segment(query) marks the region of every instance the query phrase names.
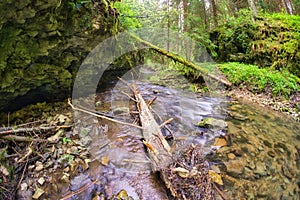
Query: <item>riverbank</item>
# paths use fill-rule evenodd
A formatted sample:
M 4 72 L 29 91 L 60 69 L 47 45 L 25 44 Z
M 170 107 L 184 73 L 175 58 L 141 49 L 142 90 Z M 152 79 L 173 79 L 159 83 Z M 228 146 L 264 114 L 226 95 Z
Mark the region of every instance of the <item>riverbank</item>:
M 241 89 L 235 87 L 235 88 L 228 90 L 227 94 L 228 96 L 241 102 L 249 103 L 253 103 L 263 107 L 266 107 L 282 113 L 287 116 L 298 122 L 300 122 L 300 113 L 295 106 L 299 102 L 300 98 L 300 95 L 296 96 L 290 100 L 289 101 L 280 99 L 273 98 L 269 95 L 261 93 L 259 94 L 255 94 L 246 89 L 245 88 Z
M 257 66 L 242 63 L 234 62 L 230 62 L 228 63 L 216 64 L 220 70 L 234 86 L 228 89 L 228 96 L 232 97 L 239 100 L 243 102 L 251 102 L 259 105 L 263 107 L 269 107 L 274 110 L 285 114 L 291 117 L 295 120 L 299 122 L 300 112 L 300 78 L 292 74 L 287 71 L 278 71 L 271 68 L 261 68 Z

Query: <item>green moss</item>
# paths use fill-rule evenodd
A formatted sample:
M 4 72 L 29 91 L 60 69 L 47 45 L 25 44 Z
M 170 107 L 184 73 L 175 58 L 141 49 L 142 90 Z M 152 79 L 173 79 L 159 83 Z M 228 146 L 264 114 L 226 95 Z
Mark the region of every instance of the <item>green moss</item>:
M 229 81 L 236 85 L 241 87 L 245 86 L 251 91 L 260 93 L 265 92 L 269 92 L 274 96 L 283 96 L 286 98 L 288 98 L 295 93 L 300 91 L 300 78 L 293 75 L 287 71 L 281 71 L 272 70 L 265 68 L 262 69 L 257 66 L 253 65 L 249 65 L 240 63 L 225 63 L 223 64 L 218 64 L 219 69 L 226 75 Z
M 257 65 L 261 67 L 271 67 L 278 70 L 285 69 L 297 76 L 300 76 L 300 53 L 300 16 L 288 15 L 283 13 L 267 14 L 260 14 L 254 23 L 249 15 L 243 11 L 237 19 L 233 19 L 222 27 L 218 28 L 211 32 L 211 38 L 217 47 L 218 61 L 227 62 L 242 62 Z
M 28 0 L 13 2 L 5 1 L 0 1 L 0 9 L 4 11 L 0 13 L 0 85 L 0 110 L 6 107 L 15 99 L 30 94 L 31 91 L 38 91 L 45 96 L 44 92 L 53 97 L 70 95 L 71 87 L 72 82 L 81 63 L 90 50 L 91 50 L 110 34 L 115 33 L 116 23 L 114 12 L 111 6 L 111 0 L 106 0 L 103 4 L 101 1 L 81 0 L 71 1 L 81 5 L 74 10 L 72 8 L 67 1 L 56 0 L 42 1 L 36 1 Z M 99 24 L 98 29 L 93 26 L 94 22 Z M 93 4 L 93 2 L 97 2 L 97 7 Z

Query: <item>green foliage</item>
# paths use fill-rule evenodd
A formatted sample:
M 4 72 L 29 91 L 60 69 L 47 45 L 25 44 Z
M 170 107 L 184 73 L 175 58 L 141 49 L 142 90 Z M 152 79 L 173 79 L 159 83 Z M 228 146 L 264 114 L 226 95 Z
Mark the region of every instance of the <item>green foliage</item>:
M 119 21 L 122 29 L 134 29 L 139 28 L 142 26 L 137 17 L 138 15 L 139 17 L 138 6 L 134 0 L 133 1 L 129 0 L 121 2 L 116 2 L 114 5 L 116 8 L 121 14 L 119 17 Z
M 261 67 L 270 67 L 278 70 L 285 69 L 295 75 L 300 76 L 300 44 L 299 46 L 300 38 L 300 16 L 289 15 L 282 13 L 269 14 L 265 13 L 259 15 L 253 23 L 251 17 L 251 13 L 247 10 L 241 10 L 238 14 L 238 18 L 233 18 L 222 26 L 214 30 L 210 34 L 210 38 L 218 48 L 215 48 L 218 55 L 217 59 L 218 61 L 243 62 L 257 65 Z
M 71 1 L 67 3 L 73 8 L 71 9 L 77 10 L 75 9 L 79 9 L 83 6 L 85 5 L 83 4 L 92 3 L 92 1 L 90 0 L 74 0 L 76 1 Z
M 287 98 L 293 94 L 300 91 L 300 78 L 293 75 L 287 71 L 280 71 L 272 70 L 265 68 L 262 69 L 257 66 L 233 62 L 234 63 L 230 63 L 218 64 L 218 66 L 222 72 L 226 75 L 229 81 L 236 85 L 241 87 L 246 86 L 250 91 L 259 93 L 264 92 L 270 92 L 274 96 L 283 96 Z
M 74 158 L 74 155 L 67 154 L 63 154 L 59 159 L 59 162 L 64 163 L 69 163 L 74 160 L 75 156 Z
M 64 144 L 68 144 L 66 143 L 72 144 L 73 143 L 72 139 L 64 137 L 63 136 L 62 140 Z

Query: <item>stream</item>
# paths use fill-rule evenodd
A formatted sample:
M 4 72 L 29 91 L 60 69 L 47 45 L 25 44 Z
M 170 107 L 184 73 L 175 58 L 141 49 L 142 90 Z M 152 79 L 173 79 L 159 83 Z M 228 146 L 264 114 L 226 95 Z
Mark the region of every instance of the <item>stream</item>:
M 172 137 L 175 139 L 170 144 L 174 150 L 174 158 L 178 157 L 191 144 L 201 144 L 211 170 L 218 174 L 222 177 L 222 183 L 218 185 L 228 199 L 299 199 L 300 175 L 300 128 L 299 124 L 283 115 L 268 109 L 254 105 L 235 101 L 225 97 L 216 97 L 204 96 L 173 87 L 169 87 L 153 84 L 145 80 L 133 81 L 147 102 L 157 97 L 152 106 L 156 120 L 160 124 L 172 117 L 174 119 L 168 126 L 169 130 L 163 129 L 163 134 L 168 138 Z M 89 115 L 81 114 L 79 125 L 75 126 L 74 135 L 80 135 L 82 144 L 86 145 L 93 159 L 89 169 L 85 173 L 81 173 L 71 180 L 71 190 L 75 191 L 94 180 L 98 180 L 98 183 L 71 198 L 78 199 L 92 199 L 92 194 L 99 192 L 103 193 L 110 198 L 125 199 L 149 199 L 153 200 L 170 199 L 170 195 L 165 187 L 156 174 L 152 173 L 150 163 L 145 151 L 141 130 L 129 126 L 115 123 L 102 119 L 97 120 Z M 111 86 L 104 89 L 93 98 L 85 98 L 82 106 L 87 106 L 95 103 L 97 111 L 113 115 L 116 119 L 132 123 L 137 122 L 138 118 L 135 105 L 124 92 L 130 95 L 130 91 L 126 85 L 120 82 L 111 82 Z M 64 185 L 61 194 L 56 194 L 53 198 L 64 195 L 68 189 L 68 185 Z M 200 127 L 196 125 L 200 121 L 205 122 L 205 119 L 214 119 L 210 122 Z M 221 199 L 220 195 L 216 194 L 216 199 Z M 181 81 L 174 79 L 182 86 Z

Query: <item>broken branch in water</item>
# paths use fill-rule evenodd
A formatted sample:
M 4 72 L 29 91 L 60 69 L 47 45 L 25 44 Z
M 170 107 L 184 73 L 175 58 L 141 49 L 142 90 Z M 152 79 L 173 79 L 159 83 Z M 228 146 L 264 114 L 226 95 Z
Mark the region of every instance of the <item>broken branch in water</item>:
M 159 127 L 162 127 L 170 123 L 175 119 L 173 118 L 171 118 L 162 123 Z
M 120 92 L 123 94 L 133 101 L 136 102 L 136 100 L 130 96 L 130 95 L 123 91 Z
M 121 124 L 131 126 L 136 128 L 143 129 L 143 127 L 133 124 L 117 120 L 111 118 L 98 114 L 95 113 L 91 111 L 89 111 L 85 109 L 76 107 L 72 104 L 70 99 L 68 99 L 68 103 L 72 108 L 74 110 L 80 111 L 94 116 L 97 117 L 108 120 L 109 121 L 110 121 Z
M 157 96 L 154 97 L 154 98 L 147 103 L 148 108 L 149 107 L 154 103 L 157 98 Z

